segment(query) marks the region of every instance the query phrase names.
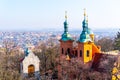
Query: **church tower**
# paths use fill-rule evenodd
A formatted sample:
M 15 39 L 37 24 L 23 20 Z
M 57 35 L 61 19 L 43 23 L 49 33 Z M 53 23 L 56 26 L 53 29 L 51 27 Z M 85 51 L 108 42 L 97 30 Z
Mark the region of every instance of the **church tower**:
M 84 11 L 84 19 L 82 23 L 82 27 L 83 29 L 81 35 L 80 33 L 80 37 L 78 41 L 78 56 L 84 63 L 88 62 L 92 60 L 92 46 L 93 38 L 89 35 L 93 32 L 88 28 L 88 19 L 87 18 L 85 8 Z
M 68 29 L 67 16 L 67 12 L 65 12 L 65 16 L 64 29 L 64 33 L 62 35 L 60 41 L 59 39 L 60 43 L 60 51 L 61 55 L 65 55 L 70 57 L 71 55 L 71 54 L 73 47 L 73 41 L 74 41 L 70 34 L 69 35 Z M 67 59 L 69 59 L 68 57 Z

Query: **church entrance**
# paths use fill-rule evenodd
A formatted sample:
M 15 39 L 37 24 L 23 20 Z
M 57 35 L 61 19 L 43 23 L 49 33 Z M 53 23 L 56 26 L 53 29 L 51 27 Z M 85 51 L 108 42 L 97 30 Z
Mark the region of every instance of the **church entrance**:
M 34 75 L 35 69 L 34 65 L 29 65 L 28 68 L 28 75 L 29 77 L 33 77 Z

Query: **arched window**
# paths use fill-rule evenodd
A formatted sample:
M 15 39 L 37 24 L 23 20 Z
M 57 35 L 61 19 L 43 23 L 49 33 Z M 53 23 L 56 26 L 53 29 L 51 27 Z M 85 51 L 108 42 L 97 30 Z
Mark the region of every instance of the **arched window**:
M 78 55 L 78 51 L 76 49 L 75 51 L 75 57 L 79 56 Z
M 68 54 L 70 54 L 70 48 L 67 49 Z
M 82 57 L 82 50 L 80 50 L 80 57 Z
M 70 48 L 68 48 L 65 53 L 66 56 L 67 54 L 70 55 Z
M 62 47 L 62 54 L 64 54 L 64 49 Z

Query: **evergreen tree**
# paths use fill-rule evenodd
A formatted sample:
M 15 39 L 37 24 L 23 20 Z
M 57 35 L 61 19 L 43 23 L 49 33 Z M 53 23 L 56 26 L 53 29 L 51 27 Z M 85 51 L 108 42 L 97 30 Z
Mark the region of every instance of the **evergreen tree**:
M 115 38 L 114 48 L 115 50 L 119 50 L 120 52 L 120 32 L 118 32 L 116 37 Z

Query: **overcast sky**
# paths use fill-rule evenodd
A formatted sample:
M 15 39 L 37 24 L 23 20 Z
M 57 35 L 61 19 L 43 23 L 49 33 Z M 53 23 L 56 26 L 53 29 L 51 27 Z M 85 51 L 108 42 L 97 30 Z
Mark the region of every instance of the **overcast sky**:
M 119 28 L 120 26 L 120 0 L 0 0 L 0 30 L 37 30 L 46 28 L 51 29 L 57 28 L 58 29 L 63 29 L 64 15 L 64 14 L 66 10 L 68 15 L 69 29 L 80 29 L 82 28 L 83 12 L 84 12 L 83 9 L 86 8 L 86 11 L 88 15 L 89 21 L 89 27 L 93 29 L 104 28 Z

